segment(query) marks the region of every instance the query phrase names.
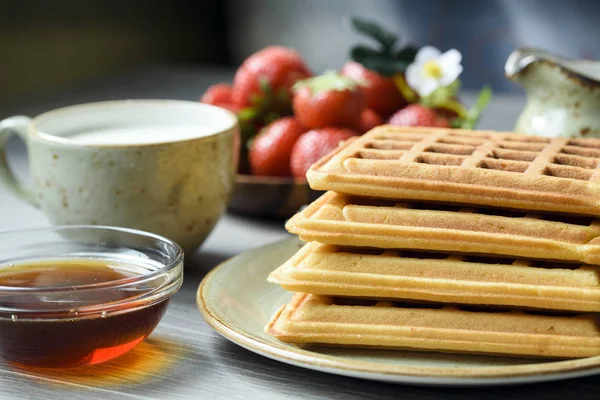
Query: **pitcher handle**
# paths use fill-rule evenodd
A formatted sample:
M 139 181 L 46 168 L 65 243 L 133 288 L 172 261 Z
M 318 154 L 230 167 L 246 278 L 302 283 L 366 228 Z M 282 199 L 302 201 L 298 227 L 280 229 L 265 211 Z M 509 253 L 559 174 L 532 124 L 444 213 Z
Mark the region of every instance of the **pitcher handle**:
M 0 121 L 0 183 L 15 194 L 31 204 L 37 207 L 39 206 L 31 189 L 24 186 L 16 177 L 9 167 L 6 152 L 6 146 L 9 138 L 14 135 L 18 135 L 26 144 L 28 140 L 27 133 L 29 124 L 31 119 L 25 116 L 14 116 Z

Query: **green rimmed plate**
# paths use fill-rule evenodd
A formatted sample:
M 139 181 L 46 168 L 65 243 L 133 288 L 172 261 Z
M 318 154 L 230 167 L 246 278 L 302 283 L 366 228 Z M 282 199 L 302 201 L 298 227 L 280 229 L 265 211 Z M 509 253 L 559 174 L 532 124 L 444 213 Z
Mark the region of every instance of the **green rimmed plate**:
M 600 357 L 561 361 L 549 361 L 518 358 L 381 350 L 370 350 L 318 347 L 303 348 L 278 341 L 264 333 L 264 327 L 277 309 L 291 299 L 290 293 L 266 281 L 268 274 L 284 262 L 300 248 L 300 242 L 294 238 L 244 253 L 223 263 L 208 274 L 200 284 L 197 294 L 197 304 L 205 320 L 218 332 L 226 338 L 251 351 L 276 360 L 305 368 L 342 375 L 394 383 L 429 385 L 462 386 L 520 384 L 581 377 L 600 373 Z

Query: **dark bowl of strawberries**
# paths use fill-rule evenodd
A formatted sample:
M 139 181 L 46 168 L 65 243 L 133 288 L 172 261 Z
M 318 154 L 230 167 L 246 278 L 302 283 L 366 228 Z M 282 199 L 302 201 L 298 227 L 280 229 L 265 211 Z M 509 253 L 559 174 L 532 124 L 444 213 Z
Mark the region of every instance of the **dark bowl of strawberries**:
M 432 126 L 472 128 L 489 99 L 490 91 L 485 89 L 473 109 L 467 110 L 458 99 L 459 75 L 462 71 L 459 53 L 453 49 L 443 54 L 430 46 L 419 49 L 411 46 L 397 47 L 397 35 L 386 31 L 373 22 L 353 18 L 352 24 L 355 29 L 377 43 L 375 48 L 359 44 L 351 49 L 351 59 L 338 71 L 329 71 L 315 77 L 298 52 L 281 46 L 269 46 L 251 55 L 240 65 L 231 84 L 219 83 L 212 86 L 202 96 L 201 101 L 228 109 L 237 114 L 241 132 L 240 165 L 233 195 L 229 207 L 232 212 L 253 216 L 284 219 L 289 217 L 321 194 L 309 188 L 305 177 L 309 167 L 350 137 L 361 135 L 374 127 L 384 124 L 407 126 Z
M 229 211 L 235 214 L 262 218 L 283 220 L 289 218 L 305 205 L 310 203 L 320 196 L 321 192 L 315 191 L 310 188 L 305 179 L 267 177 L 239 174 L 236 179 L 236 183 L 229 206 Z

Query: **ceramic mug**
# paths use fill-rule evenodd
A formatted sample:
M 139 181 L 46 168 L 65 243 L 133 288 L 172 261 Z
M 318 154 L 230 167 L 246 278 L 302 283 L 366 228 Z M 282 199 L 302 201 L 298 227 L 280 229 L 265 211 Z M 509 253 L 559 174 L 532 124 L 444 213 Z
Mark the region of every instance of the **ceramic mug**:
M 236 117 L 229 111 L 202 103 L 168 100 L 128 100 L 92 103 L 66 107 L 42 114 L 32 119 L 20 115 L 0 121 L 0 182 L 33 205 L 41 208 L 52 224 L 61 225 L 106 225 L 132 228 L 156 233 L 173 239 L 188 252 L 194 251 L 203 242 L 225 210 L 233 188 L 238 156 L 239 131 Z M 6 163 L 5 145 L 9 136 L 17 134 L 27 145 L 33 187 L 26 187 L 16 179 Z

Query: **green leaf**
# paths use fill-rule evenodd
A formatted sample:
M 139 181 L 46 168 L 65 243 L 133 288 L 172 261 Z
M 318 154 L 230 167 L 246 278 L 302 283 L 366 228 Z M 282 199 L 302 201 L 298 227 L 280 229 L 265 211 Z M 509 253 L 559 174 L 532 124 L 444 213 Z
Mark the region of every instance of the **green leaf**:
M 461 128 L 462 128 L 464 123 L 463 119 L 459 118 L 453 118 L 450 120 L 450 124 L 451 128 L 456 128 L 454 129 Z
M 380 54 L 374 54 L 374 55 L 360 59 L 356 59 L 354 60 L 360 63 L 367 68 L 375 71 L 384 76 L 390 77 L 398 73 L 404 72 L 409 64 L 403 61 L 388 58 L 384 55 Z
M 265 94 L 271 94 L 272 90 L 272 89 L 267 78 L 263 76 L 261 76 L 258 80 L 260 90 Z
M 279 106 L 280 109 L 281 107 L 282 106 L 286 106 L 291 104 L 292 99 L 291 99 L 287 89 L 285 88 L 280 88 L 275 94 L 274 99 L 273 97 L 273 102 L 275 106 Z
M 446 90 L 447 90 L 450 97 L 456 97 L 461 87 L 461 83 L 459 79 L 456 79 L 456 80 L 447 86 L 446 85 Z
M 264 117 L 264 121 L 267 125 L 273 122 L 281 117 L 277 112 L 268 112 Z
M 362 64 L 367 68 L 373 70 L 384 76 L 393 76 L 397 72 L 396 63 L 393 61 L 387 60 L 383 58 L 379 58 L 377 59 L 373 58 Z
M 377 41 L 381 45 L 382 49 L 387 50 L 391 49 L 394 45 L 398 38 L 397 35 L 394 34 L 385 30 L 375 22 L 353 17 L 351 21 L 353 27 L 356 31 L 365 35 Z
M 418 48 L 414 46 L 406 46 L 398 51 L 396 55 L 397 59 L 405 62 L 408 64 L 412 63 L 414 60 L 418 51 Z
M 351 59 L 362 64 L 372 58 L 377 58 L 382 57 L 382 53 L 365 46 L 357 45 L 351 49 L 351 54 L 350 52 Z
M 488 104 L 491 99 L 493 93 L 490 87 L 486 85 L 482 89 L 474 105 L 470 111 L 474 115 L 478 116 L 484 111 Z
M 243 123 L 240 123 L 240 127 L 242 144 L 241 148 L 242 152 L 246 152 L 246 150 L 250 148 L 253 139 L 258 133 L 254 123 L 247 122 Z
M 404 73 L 409 65 L 412 63 L 401 60 L 394 60 L 393 65 L 394 63 L 394 66 L 395 72 L 389 75 L 387 76 L 389 76 L 393 75 L 397 73 Z
M 258 112 L 255 108 L 247 107 L 249 108 L 245 108 L 238 112 L 237 116 L 240 121 L 249 121 L 257 117 L 258 116 Z
M 254 140 L 258 134 L 259 133 L 257 133 L 253 135 L 246 140 L 246 146 L 245 146 L 247 150 L 250 150 L 254 141 Z
M 479 121 L 481 115 L 487 106 L 492 96 L 492 91 L 490 87 L 486 85 L 482 89 L 474 105 L 468 112 L 467 118 L 464 121 L 461 127 L 465 129 L 474 129 Z

